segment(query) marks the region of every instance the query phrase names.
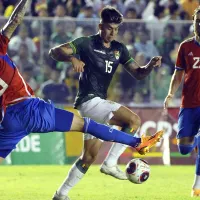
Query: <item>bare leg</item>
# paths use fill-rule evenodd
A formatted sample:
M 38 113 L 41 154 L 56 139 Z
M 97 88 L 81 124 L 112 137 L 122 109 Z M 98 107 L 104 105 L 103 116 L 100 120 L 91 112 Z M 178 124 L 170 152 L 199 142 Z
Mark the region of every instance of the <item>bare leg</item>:
M 109 124 L 113 125 L 117 125 L 122 127 L 123 128 L 127 128 L 127 132 L 126 130 L 122 130 L 129 133 L 134 134 L 137 130 L 139 127 L 141 123 L 139 116 L 133 112 L 129 109 L 123 106 L 121 106 L 117 111 L 113 112 L 114 115 L 109 122 Z M 113 144 L 106 158 L 105 159 L 105 163 L 108 167 L 112 167 L 117 165 L 117 162 L 120 156 L 124 151 L 126 149 L 126 145 L 121 144 L 117 143 L 113 143 Z M 121 179 L 123 179 L 123 174 L 120 178 L 120 173 L 119 175 L 118 173 L 120 180 Z M 131 130 L 134 132 L 129 132 Z M 124 176 L 124 178 L 125 180 L 126 176 Z
M 85 140 L 84 142 L 84 146 L 83 153 L 73 166 L 71 168 L 66 179 L 64 181 L 60 187 L 57 191 L 57 193 L 53 196 L 55 197 L 56 195 L 60 196 L 64 196 L 68 195 L 68 192 L 80 181 L 87 171 L 90 166 L 95 160 L 102 143 L 100 140 L 96 139 L 92 139 L 88 140 Z
M 114 115 L 109 122 L 110 125 L 115 125 L 123 127 L 123 126 L 127 126 L 135 130 L 137 130 L 141 124 L 141 121 L 139 116 L 135 113 L 129 109 L 124 106 L 121 106 L 117 111 L 113 112 Z
M 91 139 L 89 140 L 85 140 L 84 142 L 84 146 L 83 153 L 81 157 L 81 160 L 82 158 L 84 164 L 88 167 L 90 167 L 91 164 L 95 161 L 100 148 L 101 148 L 102 142 L 98 139 Z
M 74 115 L 74 116 L 71 127 L 70 131 L 78 131 L 83 132 L 84 122 L 83 118 L 80 117 L 76 115 Z

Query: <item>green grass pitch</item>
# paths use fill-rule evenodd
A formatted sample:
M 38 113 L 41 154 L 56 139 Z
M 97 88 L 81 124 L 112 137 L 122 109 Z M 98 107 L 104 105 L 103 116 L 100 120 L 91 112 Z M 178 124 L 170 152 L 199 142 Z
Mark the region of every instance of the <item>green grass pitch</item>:
M 91 167 L 86 175 L 76 187 L 70 191 L 69 195 L 72 200 L 184 200 L 191 199 L 190 194 L 194 176 L 194 166 L 174 166 L 170 167 L 162 166 L 151 166 L 151 172 L 149 180 L 146 183 L 138 185 L 132 183 L 128 181 L 121 181 L 105 175 L 99 172 L 99 166 L 96 165 Z M 0 199 L 5 200 L 50 200 L 53 194 L 65 177 L 70 167 L 68 166 L 0 166 Z

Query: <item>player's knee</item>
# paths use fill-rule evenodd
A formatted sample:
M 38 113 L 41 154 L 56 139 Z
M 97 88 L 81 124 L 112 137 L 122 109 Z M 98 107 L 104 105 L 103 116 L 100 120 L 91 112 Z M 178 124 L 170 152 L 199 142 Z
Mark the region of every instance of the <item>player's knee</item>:
M 194 149 L 190 147 L 192 146 L 190 145 L 178 145 L 179 152 L 183 155 L 188 155 L 186 154 L 192 153 L 190 152 Z
M 193 139 L 195 138 L 183 137 L 185 138 L 178 139 L 177 142 L 178 147 L 179 151 L 182 155 L 185 155 L 191 153 L 191 152 L 194 148 L 194 144 L 192 143 L 194 143 Z
M 0 164 L 2 164 L 2 163 L 4 159 L 5 158 L 0 157 Z
M 82 132 L 84 128 L 84 123 L 85 123 L 83 118 L 80 117 L 76 115 L 74 115 L 72 123 L 70 130 L 73 131 L 78 131 Z
M 194 147 L 190 140 L 189 140 L 186 138 L 180 138 L 182 139 L 178 139 L 178 149 L 181 154 L 184 155 L 191 153 L 191 151 L 192 151 Z
M 136 130 L 141 126 L 141 120 L 139 116 L 137 115 L 133 115 L 130 119 L 130 127 Z

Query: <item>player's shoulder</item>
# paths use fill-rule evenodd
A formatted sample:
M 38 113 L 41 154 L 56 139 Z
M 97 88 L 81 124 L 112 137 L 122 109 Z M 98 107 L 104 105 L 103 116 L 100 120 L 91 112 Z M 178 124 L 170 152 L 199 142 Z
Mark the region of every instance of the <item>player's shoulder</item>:
M 183 46 L 188 45 L 194 42 L 195 38 L 193 37 L 191 37 L 186 39 L 182 42 L 181 42 L 180 46 Z
M 74 42 L 83 43 L 88 41 L 89 39 L 90 41 L 90 38 L 86 36 L 81 36 L 83 37 L 78 37 L 71 41 L 73 43 Z
M 98 34 L 93 34 L 95 35 L 83 36 L 84 40 L 88 41 L 92 40 L 90 41 L 95 40 L 99 38 Z
M 0 39 L 6 42 L 7 44 L 9 42 L 9 38 L 4 34 L 2 30 L 0 30 Z
M 121 42 L 114 40 L 112 42 L 112 46 L 118 49 L 123 49 L 127 47 Z
M 96 40 L 96 35 L 90 35 L 88 36 L 82 36 L 81 39 L 83 43 L 88 45 L 89 44 L 95 40 Z

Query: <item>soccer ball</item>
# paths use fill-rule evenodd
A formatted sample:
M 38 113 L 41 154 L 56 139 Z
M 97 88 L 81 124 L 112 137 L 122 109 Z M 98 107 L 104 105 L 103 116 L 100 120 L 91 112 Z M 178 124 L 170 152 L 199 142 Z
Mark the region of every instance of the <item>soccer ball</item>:
M 136 184 L 140 184 L 144 182 L 149 178 L 150 172 L 150 168 L 148 164 L 145 160 L 141 159 L 132 159 L 126 166 L 126 175 L 129 181 L 131 181 L 131 182 Z

